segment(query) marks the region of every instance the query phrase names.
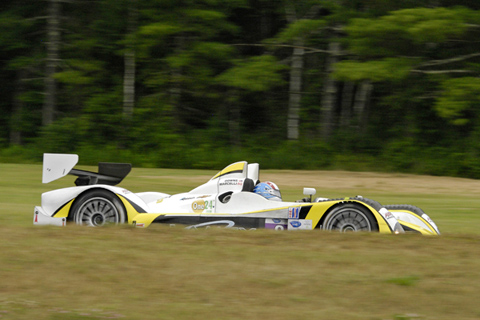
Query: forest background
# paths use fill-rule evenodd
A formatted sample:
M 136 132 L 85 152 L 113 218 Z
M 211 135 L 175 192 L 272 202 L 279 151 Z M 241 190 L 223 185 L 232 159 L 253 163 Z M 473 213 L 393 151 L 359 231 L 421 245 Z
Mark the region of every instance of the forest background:
M 394 171 L 480 178 L 480 2 L 471 0 L 158 0 L 4 0 L 0 4 L 0 162 L 40 162 L 44 152 L 78 153 L 83 164 L 95 164 L 99 161 L 131 162 L 134 166 L 219 169 L 231 162 L 241 160 L 261 163 L 262 168 L 295 169 L 332 169 Z

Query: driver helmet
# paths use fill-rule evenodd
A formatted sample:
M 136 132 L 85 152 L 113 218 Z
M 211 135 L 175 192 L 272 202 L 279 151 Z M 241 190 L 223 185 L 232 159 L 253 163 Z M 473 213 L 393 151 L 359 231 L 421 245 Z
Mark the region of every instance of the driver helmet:
M 256 185 L 254 188 L 253 192 L 258 194 L 270 200 L 282 201 L 282 199 L 280 191 L 278 187 L 275 183 L 268 181 L 267 182 L 263 182 Z

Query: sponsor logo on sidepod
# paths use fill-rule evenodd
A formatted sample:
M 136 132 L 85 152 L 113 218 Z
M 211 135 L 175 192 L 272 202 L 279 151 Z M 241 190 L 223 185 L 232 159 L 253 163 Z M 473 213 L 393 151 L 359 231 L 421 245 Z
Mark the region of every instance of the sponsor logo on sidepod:
M 205 210 L 205 201 L 203 200 L 197 200 L 192 203 L 192 210 L 195 212 L 203 212 L 201 211 Z
M 291 221 L 290 223 L 292 227 L 297 228 L 301 226 L 301 222 L 297 221 Z

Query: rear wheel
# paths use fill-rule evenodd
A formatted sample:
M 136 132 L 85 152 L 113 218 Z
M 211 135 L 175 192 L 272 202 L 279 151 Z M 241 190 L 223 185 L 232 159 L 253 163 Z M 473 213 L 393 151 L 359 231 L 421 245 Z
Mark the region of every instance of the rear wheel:
M 353 203 L 348 204 L 344 204 L 333 209 L 326 217 L 323 224 L 323 229 L 343 232 L 378 231 L 378 227 L 372 213 L 366 208 L 360 205 Z
M 97 227 L 109 224 L 116 224 L 125 222 L 126 213 L 123 205 L 116 195 L 106 190 L 93 190 L 79 196 L 75 201 L 72 207 L 70 215 L 72 220 L 77 224 Z

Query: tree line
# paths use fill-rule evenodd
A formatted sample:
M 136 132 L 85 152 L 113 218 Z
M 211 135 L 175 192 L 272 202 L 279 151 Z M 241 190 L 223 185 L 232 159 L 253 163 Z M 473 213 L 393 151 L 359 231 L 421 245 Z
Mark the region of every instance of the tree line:
M 0 111 L 0 154 L 5 158 L 17 154 L 36 159 L 43 152 L 80 152 L 93 162 L 121 156 L 143 165 L 178 167 L 215 167 L 238 156 L 262 162 L 268 167 L 289 168 L 320 168 L 331 167 L 388 170 L 480 177 L 480 119 L 480 2 L 454 0 L 202 0 L 11 0 L 0 3 Z

